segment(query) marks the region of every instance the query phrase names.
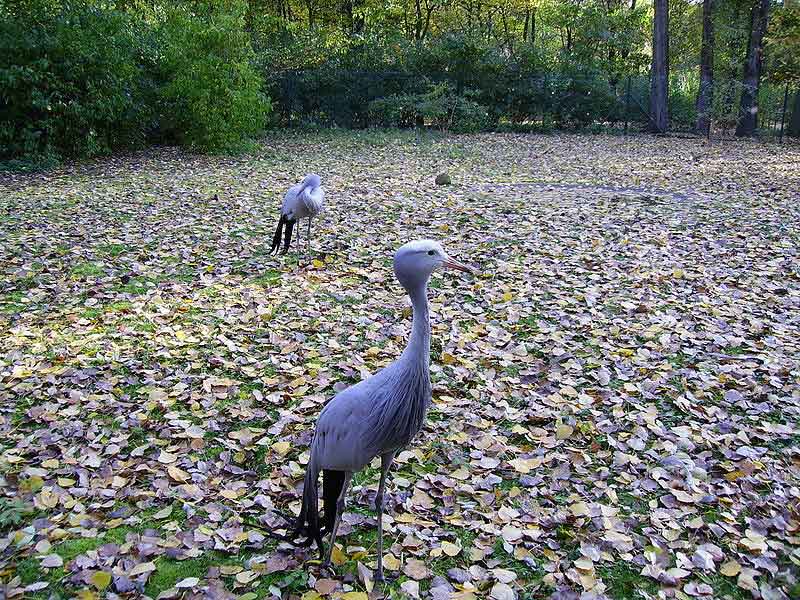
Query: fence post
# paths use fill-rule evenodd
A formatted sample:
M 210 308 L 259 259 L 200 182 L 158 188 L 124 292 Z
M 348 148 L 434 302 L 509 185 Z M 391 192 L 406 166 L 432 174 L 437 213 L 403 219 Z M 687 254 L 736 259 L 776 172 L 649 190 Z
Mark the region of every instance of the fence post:
M 625 113 L 624 132 L 626 136 L 628 132 L 629 111 L 630 105 L 631 75 L 630 77 L 630 73 L 627 77 L 626 92 Z
M 782 140 L 784 132 L 785 117 L 787 108 L 788 98 L 789 85 L 787 82 L 785 89 L 782 111 L 781 118 L 781 122 L 779 138 L 779 143 L 782 143 Z

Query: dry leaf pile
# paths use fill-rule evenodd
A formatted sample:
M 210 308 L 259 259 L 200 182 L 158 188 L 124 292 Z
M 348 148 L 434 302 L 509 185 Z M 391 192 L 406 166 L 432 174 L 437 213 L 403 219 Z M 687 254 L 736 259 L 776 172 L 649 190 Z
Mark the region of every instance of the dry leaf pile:
M 439 600 L 543 598 L 799 598 L 800 580 L 800 152 L 797 148 L 642 137 L 492 135 L 427 139 L 404 134 L 283 134 L 268 138 L 259 154 L 234 159 L 189 156 L 168 149 L 105 160 L 45 175 L 6 177 L 0 188 L 0 584 L 7 597 L 126 597 L 363 599 L 384 594 Z M 435 275 L 431 284 L 434 402 L 424 431 L 398 458 L 389 487 L 384 565 L 396 579 L 385 588 L 374 583 L 376 468 L 356 477 L 335 558 L 337 577 L 303 564 L 316 553 L 276 545 L 248 522 L 282 523 L 269 509 L 296 511 L 313 420 L 327 399 L 400 355 L 410 326 L 410 306 L 391 274 L 391 254 L 403 241 L 422 236 L 439 239 L 454 256 L 483 270 L 479 277 Z M 311 170 L 322 175 L 330 208 L 315 229 L 313 261 L 267 256 L 282 191 Z M 452 174 L 452 186 L 433 184 L 442 170 Z

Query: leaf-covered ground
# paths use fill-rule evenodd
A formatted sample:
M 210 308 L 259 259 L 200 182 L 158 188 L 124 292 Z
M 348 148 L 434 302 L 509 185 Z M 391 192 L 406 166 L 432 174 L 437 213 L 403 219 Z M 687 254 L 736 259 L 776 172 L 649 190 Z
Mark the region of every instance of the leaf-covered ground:
M 412 134 L 282 134 L 267 139 L 258 154 L 238 159 L 188 156 L 169 149 L 101 161 L 45 175 L 6 178 L 0 187 L 0 587 L 7 597 L 297 597 L 357 600 L 366 592 L 446 600 L 477 598 L 799 598 L 800 581 L 800 149 L 756 144 L 639 137 L 493 135 L 419 139 Z M 250 525 L 275 507 L 296 512 L 313 421 L 327 398 L 399 356 L 409 329 L 410 308 L 391 272 L 391 253 L 404 241 L 423 236 L 439 239 L 454 256 L 483 270 L 481 276 L 435 274 L 432 284 L 434 406 L 416 443 L 398 457 L 389 488 L 385 563 L 396 580 L 374 588 L 376 468 L 357 476 L 342 529 L 335 578 L 304 562 L 317 554 L 277 545 Z M 330 210 L 315 227 L 313 262 L 267 256 L 283 190 L 311 170 L 322 174 Z M 437 188 L 434 176 L 449 170 L 454 185 Z

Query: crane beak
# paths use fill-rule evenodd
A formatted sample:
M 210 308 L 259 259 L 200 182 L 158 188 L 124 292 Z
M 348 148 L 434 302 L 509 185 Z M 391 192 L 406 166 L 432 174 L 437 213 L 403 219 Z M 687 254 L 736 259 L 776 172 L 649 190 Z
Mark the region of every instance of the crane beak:
M 443 266 L 449 268 L 458 270 L 472 274 L 475 274 L 475 270 L 468 266 L 448 256 L 442 263 Z

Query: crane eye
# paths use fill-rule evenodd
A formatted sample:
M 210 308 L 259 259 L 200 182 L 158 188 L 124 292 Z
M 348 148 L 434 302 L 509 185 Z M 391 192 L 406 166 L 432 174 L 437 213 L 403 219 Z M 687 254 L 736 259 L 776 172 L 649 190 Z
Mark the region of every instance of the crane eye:
M 432 256 L 436 253 L 435 252 L 434 250 L 429 250 L 427 254 Z

